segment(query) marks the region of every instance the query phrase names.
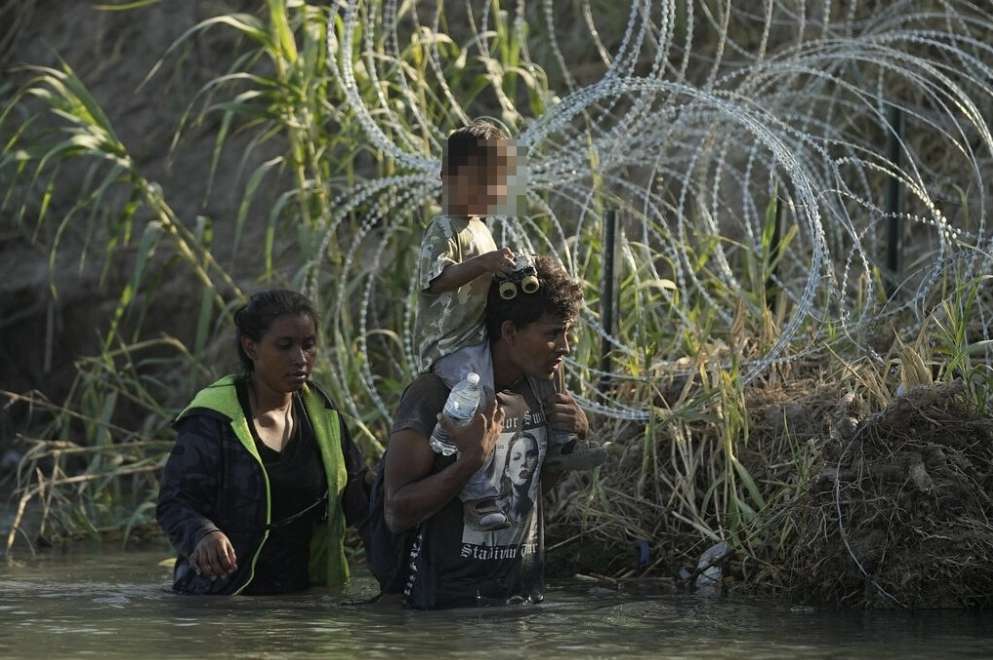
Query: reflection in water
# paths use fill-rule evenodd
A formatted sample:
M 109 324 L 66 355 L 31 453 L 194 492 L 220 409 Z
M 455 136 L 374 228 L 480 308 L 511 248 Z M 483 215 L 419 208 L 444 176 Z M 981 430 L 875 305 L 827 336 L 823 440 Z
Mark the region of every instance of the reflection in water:
M 552 584 L 542 605 L 416 613 L 380 605 L 356 604 L 376 594 L 373 580 L 359 577 L 345 593 L 311 592 L 288 596 L 221 598 L 179 596 L 167 591 L 168 570 L 157 563 L 169 554 L 168 549 L 127 553 L 66 555 L 0 564 L 0 657 L 47 658 L 74 656 L 284 656 L 324 658 L 469 657 L 516 658 L 538 654 L 544 658 L 679 657 L 735 658 L 874 657 L 879 658 L 990 657 L 993 653 L 993 614 L 965 612 L 830 612 L 766 601 L 708 601 L 689 596 L 623 594 L 584 583 Z

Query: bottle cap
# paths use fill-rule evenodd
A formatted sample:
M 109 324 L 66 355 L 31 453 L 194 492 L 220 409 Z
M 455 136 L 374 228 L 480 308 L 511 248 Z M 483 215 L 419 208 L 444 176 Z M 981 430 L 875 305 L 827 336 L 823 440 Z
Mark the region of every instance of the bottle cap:
M 479 384 L 480 376 L 474 372 L 470 372 L 466 375 L 465 379 L 469 384 L 474 386 Z

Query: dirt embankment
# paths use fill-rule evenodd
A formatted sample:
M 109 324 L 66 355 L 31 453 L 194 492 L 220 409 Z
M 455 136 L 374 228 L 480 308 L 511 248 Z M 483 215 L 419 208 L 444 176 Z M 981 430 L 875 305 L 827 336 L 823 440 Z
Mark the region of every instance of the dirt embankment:
M 831 416 L 831 409 L 816 410 L 816 396 L 803 406 L 805 419 L 824 420 L 831 431 L 811 438 L 808 465 L 786 456 L 766 456 L 764 462 L 808 469 L 797 497 L 777 504 L 764 513 L 764 520 L 778 529 L 779 544 L 758 552 L 768 568 L 750 573 L 753 585 L 783 589 L 796 598 L 810 602 L 873 608 L 993 607 L 993 496 L 993 420 L 983 415 L 961 382 L 915 387 L 892 401 L 882 410 L 861 420 L 846 413 Z

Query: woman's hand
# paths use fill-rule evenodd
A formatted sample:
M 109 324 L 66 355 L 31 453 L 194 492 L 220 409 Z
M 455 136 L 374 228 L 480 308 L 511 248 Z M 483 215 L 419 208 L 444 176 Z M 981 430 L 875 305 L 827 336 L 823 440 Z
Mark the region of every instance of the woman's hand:
M 545 410 L 549 423 L 552 428 L 576 434 L 579 438 L 585 438 L 589 429 L 589 422 L 584 412 L 570 395 L 566 393 L 556 393 L 548 398 L 545 402 Z
M 473 470 L 480 468 L 492 454 L 495 448 L 497 440 L 502 430 L 505 414 L 503 410 L 497 406 L 497 401 L 493 397 L 481 411 L 477 412 L 467 425 L 458 428 L 443 414 L 439 414 L 439 422 L 448 434 L 449 440 L 459 449 L 459 460 L 473 466 Z
M 193 552 L 189 557 L 191 564 L 198 575 L 202 575 L 213 578 L 228 576 L 237 570 L 237 559 L 234 549 L 227 536 L 222 532 L 218 530 L 206 535 L 198 542 Z

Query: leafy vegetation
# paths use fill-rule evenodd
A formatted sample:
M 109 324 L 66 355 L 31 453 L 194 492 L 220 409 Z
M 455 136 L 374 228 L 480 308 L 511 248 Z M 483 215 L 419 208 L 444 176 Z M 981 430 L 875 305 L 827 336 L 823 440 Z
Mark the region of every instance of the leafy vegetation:
M 280 285 L 306 291 L 320 306 L 325 347 L 316 374 L 343 408 L 370 459 L 382 451 L 392 407 L 412 374 L 412 274 L 421 227 L 437 210 L 437 165 L 445 134 L 472 116 L 495 116 L 520 136 L 532 166 L 522 215 L 497 224 L 497 238 L 518 248 L 555 253 L 585 285 L 586 303 L 569 370 L 569 384 L 594 417 L 598 439 L 612 441 L 613 460 L 597 473 L 573 475 L 559 487 L 549 508 L 553 549 L 584 570 L 616 577 L 669 571 L 721 539 L 738 550 L 740 579 L 786 589 L 796 577 L 784 568 L 794 529 L 784 525 L 850 432 L 892 402 L 896 389 L 959 381 L 974 415 L 989 416 L 993 382 L 989 285 L 990 241 L 982 195 L 991 141 L 979 108 L 990 92 L 991 50 L 982 43 L 993 25 L 962 3 L 900 3 L 903 13 L 870 3 L 816 10 L 799 18 L 783 3 L 768 3 L 764 18 L 727 3 L 704 1 L 618 8 L 614 3 L 577 2 L 575 16 L 552 3 L 506 7 L 499 3 L 331 3 L 261 0 L 249 12 L 220 13 L 189 28 L 147 75 L 152 81 L 178 66 L 183 51 L 198 38 L 237 48 L 230 68 L 203 85 L 177 119 L 171 149 L 178 154 L 195 133 L 212 136 L 209 175 L 195 191 L 166 190 L 151 180 L 91 93 L 69 65 L 24 67 L 0 110 L 2 226 L 47 253 L 51 272 L 66 259 L 100 264 L 103 289 L 113 300 L 95 355 L 81 358 L 66 401 L 48 402 L 42 395 L 7 393 L 11 405 L 32 406 L 39 422 L 19 439 L 25 452 L 16 476 L 17 511 L 6 545 L 116 530 L 125 536 L 152 525 L 158 473 L 171 440 L 170 419 L 196 389 L 230 367 L 230 313 L 251 289 Z M 617 327 L 602 327 L 606 210 L 619 212 Z M 217 218 L 208 211 L 225 153 L 241 148 L 237 212 Z M 887 106 L 899 106 L 907 117 L 905 169 L 878 155 L 893 130 Z M 886 272 L 882 229 L 896 217 L 905 221 L 903 272 Z M 181 281 L 186 336 L 161 336 L 154 323 L 157 306 L 174 304 Z M 173 210 L 178 194 L 203 199 L 203 214 L 183 218 Z M 886 209 L 884 190 L 895 177 L 906 192 L 902 209 Z M 146 11 L 154 2 L 101 4 L 100 11 Z M 649 560 L 634 564 L 628 550 L 642 540 L 652 549 Z M 30 533 L 21 514 L 40 504 L 40 522 Z M 579 547 L 607 547 L 610 559 L 586 559 Z M 609 375 L 598 371 L 604 339 L 611 348 Z M 958 204 L 933 191 L 959 187 Z M 907 54 L 925 41 L 931 52 Z

